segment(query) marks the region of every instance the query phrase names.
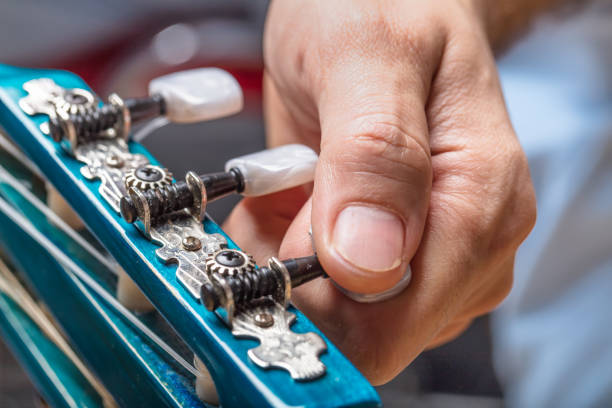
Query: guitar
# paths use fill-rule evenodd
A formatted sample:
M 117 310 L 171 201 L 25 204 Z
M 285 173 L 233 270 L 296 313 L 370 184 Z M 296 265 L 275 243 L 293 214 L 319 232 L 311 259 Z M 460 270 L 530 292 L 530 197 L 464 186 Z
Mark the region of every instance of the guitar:
M 71 73 L 0 66 L 0 125 L 31 162 L 29 172 L 39 171 L 63 196 L 85 224 L 90 233 L 70 233 L 65 223 L 49 221 L 49 214 L 39 205 L 20 203 L 35 194 L 8 182 L 0 206 L 2 248 L 53 314 L 74 345 L 114 399 L 119 405 L 152 404 L 162 400 L 167 406 L 196 406 L 203 403 L 195 397 L 224 406 L 377 406 L 381 404 L 373 388 L 327 338 L 290 303 L 292 287 L 325 275 L 315 256 L 281 261 L 272 257 L 267 266 L 258 266 L 205 214 L 206 204 L 229 194 L 262 195 L 311 181 L 316 155 L 304 146 L 294 145 L 229 160 L 224 172 L 202 175 L 189 172 L 184 181 L 178 181 L 133 138 L 132 126 L 160 119 L 181 122 L 208 120 L 234 113 L 241 108 L 241 91 L 230 75 L 214 68 L 173 74 L 151 81 L 148 98 L 124 99 L 112 94 L 105 105 L 80 79 Z M 146 321 L 125 307 L 139 305 L 144 309 L 151 301 L 153 321 Z M 88 324 L 95 328 L 91 346 L 83 339 Z M 100 352 L 107 344 L 121 351 L 115 356 Z M 113 361 L 121 363 L 121 369 L 108 370 Z M 152 356 L 145 355 L 150 344 L 155 344 Z M 11 172 L 5 170 L 3 180 L 11 180 Z M 143 345 L 138 350 L 127 337 Z

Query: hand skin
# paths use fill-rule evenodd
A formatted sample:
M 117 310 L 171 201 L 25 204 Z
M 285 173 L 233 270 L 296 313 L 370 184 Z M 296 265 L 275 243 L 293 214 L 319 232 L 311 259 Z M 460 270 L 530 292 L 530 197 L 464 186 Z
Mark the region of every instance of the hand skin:
M 514 255 L 535 223 L 535 200 L 526 159 L 508 118 L 486 29 L 484 1 L 441 0 L 428 2 L 413 0 L 381 1 L 342 0 L 298 1 L 284 0 L 271 3 L 265 33 L 265 107 L 269 144 L 304 143 L 320 152 L 314 185 L 259 198 L 244 199 L 227 220 L 226 229 L 260 262 L 273 254 L 285 258 L 312 254 L 309 226 L 322 264 L 332 279 L 345 288 L 362 293 L 378 292 L 394 286 L 410 263 L 413 275 L 409 288 L 393 299 L 375 304 L 359 304 L 347 298 L 328 280 L 318 279 L 295 290 L 293 300 L 375 385 L 391 380 L 426 348 L 448 341 L 464 330 L 475 317 L 491 311 L 506 296 L 512 285 Z

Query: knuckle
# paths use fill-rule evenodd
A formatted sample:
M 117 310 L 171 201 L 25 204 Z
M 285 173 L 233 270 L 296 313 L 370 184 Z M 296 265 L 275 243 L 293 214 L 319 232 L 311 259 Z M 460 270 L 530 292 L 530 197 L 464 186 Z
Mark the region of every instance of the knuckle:
M 531 231 L 535 224 L 537 216 L 537 210 L 535 193 L 526 157 L 523 153 L 522 156 L 522 161 L 523 163 L 521 180 L 519 190 L 521 193 L 521 200 L 523 203 L 523 230 L 527 233 Z
M 496 275 L 489 288 L 484 295 L 480 303 L 474 306 L 474 309 L 469 312 L 469 317 L 474 318 L 489 313 L 502 303 L 502 302 L 509 294 L 512 289 L 514 280 L 513 265 L 514 257 L 510 257 L 500 268 L 495 268 L 489 273 Z
M 514 280 L 513 267 L 511 266 L 507 271 L 503 273 L 501 279 L 497 285 L 497 289 L 492 297 L 492 303 L 491 307 L 489 311 L 494 309 L 496 307 L 508 296 L 511 291 L 513 287 Z
M 493 54 L 488 50 L 486 40 L 477 32 L 461 30 L 454 30 L 448 37 L 442 62 L 437 80 L 440 84 L 440 92 L 447 97 L 458 99 L 463 97 L 476 96 L 485 92 L 499 88 L 498 72 L 494 60 Z
M 431 183 L 431 159 L 428 149 L 413 136 L 408 135 L 400 126 L 393 123 L 377 120 L 368 122 L 364 125 L 360 126 L 358 130 L 338 139 L 333 148 L 329 149 L 333 163 L 345 171 L 364 175 L 382 176 L 403 183 Z
M 536 218 L 536 201 L 526 156 L 517 141 L 507 152 L 505 162 L 507 166 L 508 178 L 510 179 L 509 200 L 507 213 L 512 220 L 512 228 L 509 230 L 513 232 L 514 239 L 511 238 L 512 243 L 517 247 L 527 236 L 535 224 Z
M 429 344 L 428 347 L 436 347 L 442 345 L 451 341 L 466 331 L 471 324 L 473 318 L 466 318 L 466 319 L 455 321 L 451 323 L 439 332 Z
M 536 215 L 536 208 L 535 197 L 526 157 L 519 143 L 514 140 L 492 154 L 490 150 L 483 152 L 479 160 L 483 163 L 477 181 L 481 188 L 481 194 L 475 194 L 478 202 L 474 202 L 474 210 L 469 221 L 474 227 L 473 233 L 482 237 L 488 236 L 488 241 L 492 242 L 489 250 L 496 249 L 506 251 L 510 249 L 516 250 L 534 226 Z M 488 197 L 489 205 L 482 205 L 482 197 Z
M 498 273 L 498 277 L 494 280 L 494 284 L 487 294 L 486 298 L 480 308 L 478 308 L 474 314 L 475 317 L 488 313 L 496 308 L 509 294 L 513 286 L 514 279 L 513 268 L 513 256 L 510 264 L 504 265 Z
M 448 106 L 452 106 L 470 100 L 474 100 L 484 94 L 495 92 L 499 87 L 499 81 L 497 69 L 494 64 L 490 59 L 486 59 L 471 52 L 465 51 L 456 55 L 447 57 L 439 75 L 436 90 Z

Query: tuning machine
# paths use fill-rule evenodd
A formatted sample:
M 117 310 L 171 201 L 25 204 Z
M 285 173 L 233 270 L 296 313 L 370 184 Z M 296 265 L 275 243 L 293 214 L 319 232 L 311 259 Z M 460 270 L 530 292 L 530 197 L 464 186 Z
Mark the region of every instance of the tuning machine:
M 242 257 L 248 260 L 248 255 L 239 251 L 228 249 L 222 249 L 210 257 L 211 261 L 207 263 L 207 270 L 211 279 L 201 287 L 201 298 L 204 305 L 209 311 L 213 311 L 220 307 L 226 310 L 228 315 L 232 315 L 234 310 L 242 308 L 254 300 L 270 296 L 286 307 L 290 301 L 292 289 L 316 278 L 327 276 L 322 267 L 316 255 L 281 261 L 274 257 L 268 259 L 268 265 L 257 268 L 245 268 L 237 273 L 223 273 L 222 271 L 231 268 L 231 264 L 236 263 L 236 258 Z M 263 328 L 266 322 L 258 322 Z
M 162 116 L 175 123 L 191 123 L 214 119 L 237 113 L 242 109 L 243 99 L 241 88 L 235 79 L 226 71 L 216 68 L 202 68 L 169 74 L 155 79 L 149 83 L 149 97 L 122 99 L 118 94 L 110 94 L 107 105 L 76 111 L 70 111 L 59 109 L 50 116 L 48 131 L 55 141 L 59 142 L 68 139 L 73 150 L 80 143 L 106 137 L 128 140 L 131 126 Z
M 161 187 L 144 191 L 133 187 L 128 190 L 128 194 L 121 199 L 120 204 L 121 214 L 125 221 L 132 223 L 138 220 L 142 221 L 146 233 L 154 221 L 172 213 L 185 210 L 190 211 L 197 219 L 203 219 L 207 203 L 235 193 L 247 196 L 260 196 L 292 188 L 312 181 L 317 160 L 317 155 L 313 150 L 303 145 L 293 144 L 263 151 L 232 159 L 225 164 L 225 172 L 198 175 L 192 171 L 188 173 L 185 180 Z

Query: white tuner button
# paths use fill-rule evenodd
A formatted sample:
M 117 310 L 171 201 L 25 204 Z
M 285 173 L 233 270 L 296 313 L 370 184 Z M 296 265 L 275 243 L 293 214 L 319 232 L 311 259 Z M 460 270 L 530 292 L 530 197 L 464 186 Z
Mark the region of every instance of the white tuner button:
M 242 109 L 243 103 L 242 91 L 236 79 L 230 73 L 218 68 L 201 68 L 169 74 L 152 80 L 149 84 L 149 92 L 150 96 L 158 94 L 163 97 L 166 108 L 166 116 L 171 122 L 180 123 L 191 123 L 219 118 L 237 113 Z
M 313 181 L 315 168 L 318 158 L 316 153 L 308 147 L 300 144 L 291 144 L 235 158 L 226 163 L 224 170 L 228 171 L 232 168 L 237 168 L 242 174 L 244 181 L 244 189 L 242 194 L 246 196 L 260 196 L 288 189 Z

